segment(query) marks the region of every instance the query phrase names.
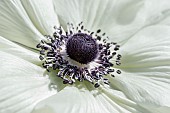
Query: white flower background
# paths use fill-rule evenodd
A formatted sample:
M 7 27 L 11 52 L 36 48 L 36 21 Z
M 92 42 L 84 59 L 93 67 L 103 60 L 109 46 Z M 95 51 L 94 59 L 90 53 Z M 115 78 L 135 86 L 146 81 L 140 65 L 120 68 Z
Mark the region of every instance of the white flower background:
M 0 0 L 0 113 L 169 113 L 170 111 L 170 0 Z M 109 79 L 111 83 L 110 86 L 102 86 L 97 89 L 87 82 L 83 82 L 79 84 L 71 85 L 63 85 L 61 79 L 56 77 L 54 72 L 49 74 L 41 66 L 42 63 L 39 59 L 39 52 L 36 47 L 40 40 L 45 39 L 43 35 L 52 35 L 53 31 L 53 26 L 58 25 L 56 26 L 62 25 L 65 30 L 67 22 L 71 22 L 75 25 L 82 21 L 83 21 L 86 28 L 92 31 L 95 31 L 100 28 L 104 33 L 105 31 L 110 38 L 110 40 L 116 42 L 122 46 L 120 51 L 123 57 L 121 66 L 115 68 L 119 68 L 123 73 Z

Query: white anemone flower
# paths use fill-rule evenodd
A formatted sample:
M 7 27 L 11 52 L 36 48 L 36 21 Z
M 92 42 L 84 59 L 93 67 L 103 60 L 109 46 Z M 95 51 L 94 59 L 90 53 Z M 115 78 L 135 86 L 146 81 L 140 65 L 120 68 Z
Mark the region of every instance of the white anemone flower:
M 170 24 L 170 0 L 0 0 L 0 73 L 0 113 L 169 113 L 170 109 Z M 83 22 L 84 27 L 91 31 L 95 31 L 100 29 L 109 36 L 109 41 L 118 43 L 120 45 L 120 49 L 118 52 L 122 55 L 121 64 L 120 66 L 112 66 L 117 70 L 121 70 L 121 74 L 115 74 L 113 78 L 109 75 L 106 76 L 110 82 L 109 85 L 101 83 L 101 84 L 97 89 L 89 81 L 76 82 L 71 85 L 69 84 L 63 84 L 63 80 L 55 75 L 58 73 L 54 71 L 47 72 L 45 68 L 43 68 L 42 63 L 39 59 L 39 50 L 35 46 L 43 40 L 48 40 L 43 36 L 47 35 L 52 36 L 55 31 L 54 26 L 59 27 L 61 24 L 62 29 L 65 33 L 67 30 L 67 23 L 72 23 L 75 27 L 79 22 Z M 71 62 L 70 58 L 67 62 Z

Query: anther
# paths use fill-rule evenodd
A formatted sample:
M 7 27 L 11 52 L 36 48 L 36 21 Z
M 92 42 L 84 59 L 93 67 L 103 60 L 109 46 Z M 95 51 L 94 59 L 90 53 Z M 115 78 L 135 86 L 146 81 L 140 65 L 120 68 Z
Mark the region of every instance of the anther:
M 119 70 L 115 71 L 119 74 L 121 74 L 121 71 Z
M 98 28 L 97 33 L 100 33 L 101 31 L 101 29 L 99 29 Z
M 99 83 L 95 83 L 94 87 L 97 88 L 100 86 Z
M 77 81 L 83 82 L 85 80 L 89 82 L 94 85 L 95 88 L 98 88 L 101 84 L 99 83 L 103 82 L 105 84 L 109 85 L 109 79 L 104 78 L 104 76 L 110 75 L 114 77 L 113 73 L 115 72 L 113 68 L 114 65 L 120 65 L 120 60 L 122 56 L 116 52 L 121 47 L 114 42 L 108 43 L 107 41 L 109 36 L 105 36 L 105 33 L 102 34 L 100 28 L 96 32 L 92 32 L 86 29 L 84 29 L 84 27 L 81 22 L 76 28 L 72 23 L 68 23 L 68 29 L 69 30 L 64 33 L 60 26 L 59 28 L 55 27 L 54 27 L 56 31 L 54 32 L 52 36 L 48 35 L 44 37 L 48 40 L 41 40 L 41 41 L 36 47 L 40 49 L 40 54 L 39 59 L 43 61 L 42 65 L 47 71 L 51 71 L 51 69 L 55 70 L 58 69 L 56 76 L 61 78 L 62 80 L 63 78 L 63 84 L 72 84 Z M 81 64 L 86 65 L 82 67 L 76 64 L 72 65 L 65 57 L 65 55 L 63 55 L 63 51 L 65 52 L 65 51 L 69 58 Z M 95 62 L 99 65 L 93 67 L 93 64 L 91 67 L 91 62 Z M 115 58 L 116 56 L 116 61 L 114 62 L 110 62 L 111 59 Z M 117 70 L 116 72 L 117 74 L 121 74 L 121 70 Z M 115 47 L 113 51 L 110 50 L 111 47 Z M 65 46 L 65 50 L 64 51 L 63 48 Z M 99 33 L 101 33 L 101 34 L 100 36 Z

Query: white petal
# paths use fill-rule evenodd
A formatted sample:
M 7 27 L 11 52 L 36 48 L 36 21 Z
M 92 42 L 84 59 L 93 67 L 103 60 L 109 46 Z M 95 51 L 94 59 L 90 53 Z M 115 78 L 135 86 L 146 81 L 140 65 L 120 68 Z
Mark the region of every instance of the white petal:
M 170 37 L 169 39 L 170 33 L 170 27 L 168 26 L 162 25 L 158 25 L 156 26 L 151 26 L 146 28 L 142 30 L 137 34 L 129 40 L 127 41 L 125 45 L 122 46 L 121 51 L 123 56 L 122 63 L 122 68 L 128 68 L 128 71 L 133 71 L 133 70 L 138 72 L 143 70 L 148 71 L 152 69 L 149 67 L 153 67 L 161 70 L 157 70 L 159 71 L 169 71 L 168 69 L 170 65 Z
M 169 100 L 170 90 L 169 86 L 170 82 L 169 78 L 166 78 L 156 77 L 157 76 L 153 71 L 153 74 L 146 74 L 148 73 L 142 74 L 138 73 L 134 74 L 132 73 L 122 72 L 122 76 L 118 76 L 111 80 L 112 84 L 114 84 L 120 90 L 129 98 L 133 101 L 134 101 L 142 107 L 146 109 L 148 109 L 148 111 L 153 111 L 159 108 L 160 107 L 162 107 L 162 109 L 165 107 L 170 108 L 170 102 Z M 147 77 L 151 75 L 152 77 Z M 155 113 L 154 111 L 153 113 Z M 166 111 L 165 113 L 167 113 Z M 155 75 L 155 78 L 154 76 Z
M 141 14 L 141 10 L 144 5 L 144 1 L 128 0 L 100 0 L 69 0 L 71 1 L 65 0 L 55 0 L 56 11 L 60 18 L 63 25 L 67 23 L 67 22 L 71 22 L 75 24 L 77 24 L 83 21 L 86 27 L 90 30 L 96 30 L 100 28 L 101 29 L 109 35 L 114 41 L 118 41 L 119 42 L 124 40 L 128 38 L 144 25 L 145 20 L 145 16 L 143 15 L 143 11 Z
M 31 62 L 34 63 L 39 64 L 40 62 L 39 58 L 39 54 L 24 48 L 25 47 L 22 47 L 4 38 L 0 36 L 0 51 L 4 51 L 5 52 L 19 57 L 26 60 Z
M 86 89 L 81 89 L 81 90 L 75 87 L 67 87 L 65 88 L 55 95 L 41 102 L 37 105 L 32 113 L 42 113 L 43 110 L 47 110 L 48 112 L 49 113 L 109 113 L 101 104 L 97 103 L 97 102 L 91 93 Z
M 170 16 L 167 17 L 167 18 L 160 22 L 161 24 L 170 25 Z
M 121 91 L 116 90 L 112 87 L 102 87 L 101 85 L 102 89 L 103 90 L 99 90 L 97 89 L 95 97 L 98 102 L 99 103 L 100 103 L 111 113 L 139 113 L 150 113 L 146 109 L 140 106 L 126 97 Z M 94 94 L 95 90 L 92 90 L 93 94 Z M 97 93 L 101 92 L 103 93 L 97 94 Z
M 124 94 L 122 92 L 114 90 L 102 88 L 96 89 L 92 86 L 94 88 L 90 88 L 86 89 L 85 87 L 78 87 L 80 88 L 74 87 L 67 87 L 65 88 L 55 95 L 46 99 L 39 103 L 37 105 L 33 111 L 32 113 L 47 113 L 45 112 L 52 113 L 98 113 L 133 113 L 141 113 L 145 112 L 150 113 L 143 108 L 139 106 L 134 102 L 133 102 L 126 98 Z
M 0 3 L 0 10 L 1 8 L 0 15 L 0 35 L 12 41 L 25 45 L 30 47 L 35 48 L 36 44 L 40 42 L 40 40 L 44 38 L 40 33 L 35 27 L 32 23 L 25 10 L 20 0 L 1 0 Z
M 170 1 L 168 0 L 163 0 L 165 1 L 159 0 L 147 0 L 145 3 L 145 9 L 142 11 L 146 14 L 147 18 L 146 21 L 146 25 L 159 24 L 163 22 L 161 21 L 163 21 L 170 16 Z
M 59 25 L 58 20 L 58 19 L 55 12 L 54 11 L 53 3 L 52 0 L 23 0 L 21 1 L 23 5 L 23 6 L 25 9 L 29 17 L 34 25 L 43 35 L 48 35 L 46 34 L 51 35 L 53 33 L 54 27 L 54 26 L 58 26 Z
M 0 78 L 0 113 L 30 113 L 35 105 L 37 103 L 47 97 L 48 97 L 55 93 L 52 91 L 50 91 L 49 86 L 50 82 L 48 78 L 46 77 L 45 76 L 44 69 L 41 68 L 24 60 L 17 57 L 4 52 L 0 52 L 0 73 L 1 71 Z
M 169 113 L 170 109 L 170 107 L 160 107 L 152 108 L 152 107 L 149 109 L 151 113 Z
M 122 60 L 122 66 L 120 67 L 123 72 L 120 75 L 113 78 L 111 83 L 115 86 L 120 90 L 124 92 L 127 97 L 141 105 L 141 106 L 148 107 L 148 109 L 158 107 L 165 106 L 170 107 L 170 86 L 169 88 L 170 80 L 170 37 L 169 39 L 170 33 L 170 27 L 168 26 L 152 26 L 146 28 L 137 34 L 133 37 L 121 48 L 122 52 L 123 59 Z
M 109 37 L 116 42 L 119 42 L 119 44 L 127 42 L 125 41 L 130 38 L 141 29 L 146 26 L 158 23 L 159 22 L 166 18 L 170 11 L 169 10 L 170 5 L 169 0 L 163 0 L 165 1 L 159 0 L 138 0 L 140 1 L 132 0 L 69 0 L 71 1 L 65 0 L 54 0 L 55 2 L 55 8 L 61 22 L 64 26 L 67 22 L 72 22 L 73 24 L 77 24 L 83 21 L 86 27 L 90 30 L 102 29 L 102 31 L 106 32 Z

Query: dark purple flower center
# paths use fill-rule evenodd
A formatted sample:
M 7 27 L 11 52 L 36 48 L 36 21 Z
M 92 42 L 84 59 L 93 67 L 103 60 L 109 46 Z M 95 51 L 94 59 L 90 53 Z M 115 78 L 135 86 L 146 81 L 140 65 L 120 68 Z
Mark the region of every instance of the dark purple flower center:
M 122 56 L 119 54 L 117 54 L 117 50 L 118 51 L 120 46 L 116 43 L 112 42 L 108 42 L 109 37 L 104 34 L 106 33 L 101 33 L 101 30 L 99 29 L 95 32 L 87 31 L 89 30 L 85 29 L 81 22 L 77 27 L 72 24 L 68 24 L 67 29 L 68 27 L 68 29 L 65 33 L 61 27 L 55 27 L 55 31 L 52 36 L 48 35 L 45 36 L 47 40 L 41 40 L 41 41 L 36 47 L 40 49 L 40 54 L 39 58 L 43 61 L 42 66 L 49 72 L 52 70 L 58 70 L 56 74 L 56 76 L 61 78 L 62 80 L 63 78 L 63 84 L 72 84 L 76 82 L 77 81 L 83 82 L 84 80 L 88 81 L 93 84 L 95 88 L 99 87 L 102 83 L 109 85 L 109 79 L 104 77 L 109 75 L 115 78 L 115 74 L 121 74 L 121 71 L 119 69 L 115 69 L 114 66 L 115 65 L 119 66 L 121 63 L 120 61 Z M 85 64 L 82 66 L 76 64 L 78 63 L 74 63 L 69 60 L 71 59 L 82 64 Z M 70 59 L 68 59 L 65 56 L 66 53 L 67 55 Z M 111 61 L 111 59 L 115 60 L 116 61 Z M 93 63 L 97 64 L 98 65 L 93 65 Z
M 69 37 L 69 38 L 66 45 L 66 51 L 69 57 L 74 60 L 82 64 L 86 64 L 92 61 L 97 57 L 98 51 L 98 45 L 94 39 L 93 40 L 92 36 L 84 33 L 77 33 L 73 35 Z

